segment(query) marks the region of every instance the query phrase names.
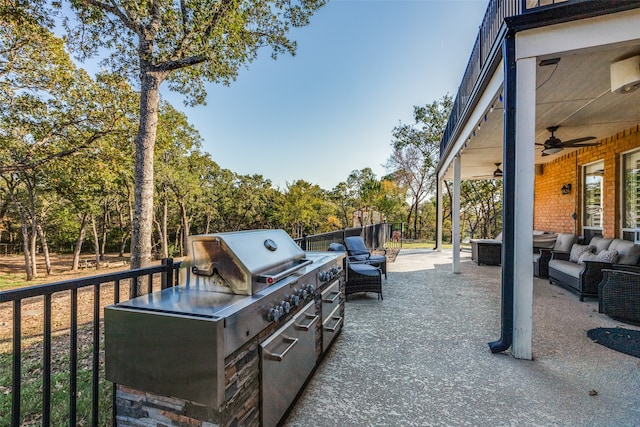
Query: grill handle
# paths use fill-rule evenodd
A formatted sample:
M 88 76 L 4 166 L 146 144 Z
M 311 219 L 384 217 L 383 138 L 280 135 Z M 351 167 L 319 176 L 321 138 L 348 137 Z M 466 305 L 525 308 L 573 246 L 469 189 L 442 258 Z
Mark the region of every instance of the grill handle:
M 276 282 L 302 268 L 313 263 L 313 261 L 307 259 L 296 265 L 275 275 L 262 275 L 258 276 L 258 281 L 264 283 L 272 284 Z
M 341 295 L 341 291 L 336 291 L 338 292 L 331 292 L 330 295 L 333 295 L 333 298 L 324 298 L 323 297 L 322 302 L 330 303 L 334 303 Z
M 335 325 L 334 326 L 330 328 L 331 327 L 324 326 L 324 330 L 328 331 L 329 332 L 335 333 L 343 323 L 343 318 L 341 317 L 337 317 L 333 316 L 332 319 L 337 321 Z
M 295 329 L 305 331 L 309 331 L 310 327 L 319 319 L 318 315 L 315 315 L 305 314 L 306 319 L 311 319 L 309 323 L 306 325 L 301 324 L 296 322 L 294 325 Z
M 263 348 L 263 352 L 268 359 L 274 360 L 279 362 L 282 361 L 285 356 L 297 343 L 299 339 L 283 335 L 283 341 L 290 344 L 283 352 L 279 354 L 273 353 Z

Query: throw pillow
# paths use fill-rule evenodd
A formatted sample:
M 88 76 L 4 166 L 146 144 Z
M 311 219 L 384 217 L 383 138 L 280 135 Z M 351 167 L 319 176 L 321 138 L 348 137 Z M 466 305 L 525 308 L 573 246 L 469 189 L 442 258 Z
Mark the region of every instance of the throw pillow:
M 618 255 L 618 251 L 614 250 L 610 251 L 606 250 L 602 251 L 596 255 L 596 261 L 610 263 L 614 263 L 617 261 Z
M 584 265 L 584 261 L 597 261 L 597 255 L 589 251 L 582 253 L 578 259 L 577 264 L 582 265 Z
M 573 262 L 577 263 L 581 255 L 585 253 L 586 252 L 590 252 L 592 248 L 588 245 L 584 245 L 574 244 L 572 247 L 569 258 L 570 261 Z

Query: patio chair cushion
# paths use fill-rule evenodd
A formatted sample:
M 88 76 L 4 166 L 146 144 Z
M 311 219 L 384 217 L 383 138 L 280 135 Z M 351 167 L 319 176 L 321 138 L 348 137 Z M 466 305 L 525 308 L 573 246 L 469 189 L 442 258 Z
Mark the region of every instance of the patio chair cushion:
M 577 263 L 580 258 L 584 253 L 591 252 L 592 250 L 591 246 L 587 245 L 585 245 L 573 244 L 569 257 L 569 261 L 574 262 L 572 263 Z

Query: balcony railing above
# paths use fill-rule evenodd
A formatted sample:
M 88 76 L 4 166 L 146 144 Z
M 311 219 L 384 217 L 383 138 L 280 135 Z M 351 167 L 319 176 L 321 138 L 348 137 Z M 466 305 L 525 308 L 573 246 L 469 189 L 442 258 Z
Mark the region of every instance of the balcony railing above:
M 501 42 L 501 28 L 505 18 L 526 13 L 538 8 L 552 6 L 559 3 L 585 1 L 583 0 L 490 0 L 481 25 L 479 32 L 472 49 L 470 58 L 457 93 L 440 146 L 440 157 L 444 155 L 456 129 L 463 117 L 478 83 L 485 66 L 491 58 L 492 53 L 497 51 L 497 44 Z

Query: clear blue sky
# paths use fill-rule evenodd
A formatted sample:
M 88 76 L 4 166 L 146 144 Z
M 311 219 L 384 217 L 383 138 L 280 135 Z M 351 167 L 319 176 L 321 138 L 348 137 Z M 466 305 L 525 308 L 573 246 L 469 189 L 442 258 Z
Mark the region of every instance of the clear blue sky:
M 281 56 L 277 61 L 271 60 L 269 49 L 264 49 L 258 59 L 243 70 L 232 86 L 208 85 L 207 105 L 190 108 L 183 106 L 181 95 L 170 93 L 164 84 L 163 97 L 185 113 L 204 139 L 203 149 L 222 167 L 241 174 L 260 174 L 282 188 L 300 178 L 328 190 L 347 178 L 351 171 L 370 167 L 379 178 L 387 173 L 384 166 L 391 153 L 392 129 L 401 122 L 412 123 L 413 106 L 429 103 L 449 93 L 455 96 L 487 5 L 488 0 L 412 0 L 330 0 L 328 4 L 312 17 L 310 26 L 292 31 L 291 37 L 299 43 L 296 56 Z

